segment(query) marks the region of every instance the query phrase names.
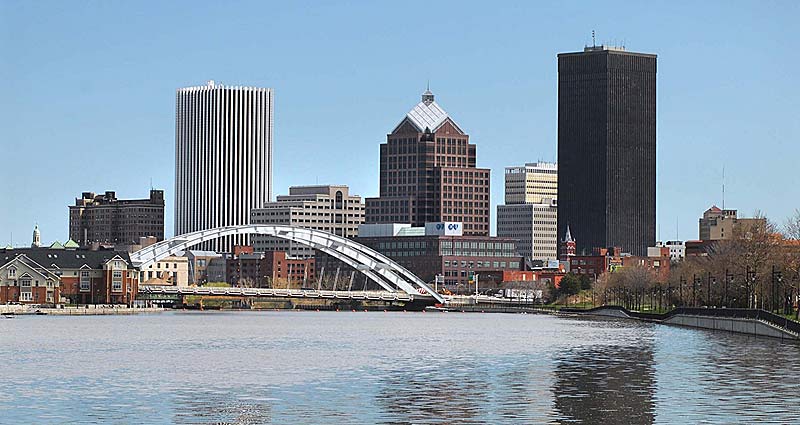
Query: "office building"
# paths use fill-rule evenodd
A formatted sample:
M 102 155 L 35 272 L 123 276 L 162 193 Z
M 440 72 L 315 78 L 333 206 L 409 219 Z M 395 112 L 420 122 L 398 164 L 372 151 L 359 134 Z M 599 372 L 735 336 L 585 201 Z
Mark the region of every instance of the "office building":
M 445 284 L 452 290 L 462 292 L 475 291 L 464 286 L 474 282 L 471 276 L 479 274 L 480 287 L 499 284 L 498 276 L 503 276 L 503 271 L 520 271 L 524 269 L 523 258 L 517 253 L 514 239 L 485 236 L 468 236 L 463 234 L 461 223 L 443 222 L 445 223 L 428 223 L 423 227 L 413 227 L 408 224 L 367 224 L 360 227 L 360 235 L 355 240 L 393 259 L 426 282 L 432 283 L 437 275 L 441 275 Z M 481 280 L 481 276 L 488 279 Z
M 556 198 L 558 187 L 557 183 L 558 169 L 556 164 L 540 162 L 527 164 L 521 167 L 507 167 L 505 171 L 505 205 L 498 205 L 497 226 L 497 236 L 516 239 L 518 252 L 527 259 L 541 263 L 558 259 L 558 232 L 557 221 L 558 207 Z
M 699 239 L 702 241 L 712 241 L 733 239 L 736 235 L 747 231 L 756 226 L 766 226 L 766 219 L 762 218 L 739 218 L 737 209 L 721 209 L 716 206 L 713 206 L 704 212 L 703 217 L 699 219 Z
M 656 169 L 656 55 L 630 52 L 623 49 L 605 46 L 591 46 L 582 52 L 558 54 L 558 228 L 561 233 L 569 225 L 578 245 L 578 253 L 588 253 L 595 247 L 619 246 L 635 255 L 644 256 L 647 248 L 655 245 Z
M 150 190 L 150 198 L 140 199 L 117 199 L 115 191 L 107 191 L 103 194 L 96 195 L 92 192 L 83 192 L 81 198 L 76 198 L 75 205 L 69 206 L 69 238 L 84 248 L 95 244 L 113 246 L 117 249 L 124 250 L 129 246 L 139 244 L 141 238 L 153 237 L 156 241 L 164 240 L 164 190 Z
M 429 90 L 422 94 L 422 101 L 415 106 L 387 136 L 387 142 L 380 145 L 380 198 L 366 198 L 366 223 L 408 223 L 414 226 L 423 226 L 428 222 L 462 222 L 464 235 L 489 236 L 490 169 L 476 168 L 476 145 L 469 143 L 469 137 L 435 101 L 433 94 Z
M 523 166 L 506 167 L 504 176 L 505 180 L 505 205 L 518 204 L 539 204 L 550 199 L 557 199 L 558 187 L 558 167 L 556 163 L 540 162 L 534 163 L 527 163 Z
M 175 210 L 175 234 L 180 234 L 225 226 L 249 224 L 251 210 L 262 206 L 270 200 L 272 179 L 273 93 L 271 89 L 263 88 L 223 86 L 210 81 L 207 85 L 178 89 L 176 93 Z M 234 245 L 250 245 L 249 235 L 234 235 L 201 243 L 195 249 L 229 253 Z
M 289 195 L 278 196 L 276 201 L 267 203 L 262 208 L 254 209 L 251 213 L 251 223 L 256 224 L 287 225 L 323 231 L 347 238 L 358 236 L 358 226 L 365 221 L 365 208 L 360 196 L 350 195 L 348 185 L 323 185 L 321 186 L 297 186 L 289 188 Z M 253 235 L 253 246 L 256 252 L 285 251 L 290 257 L 309 258 L 314 256 L 314 250 L 302 244 L 260 235 Z

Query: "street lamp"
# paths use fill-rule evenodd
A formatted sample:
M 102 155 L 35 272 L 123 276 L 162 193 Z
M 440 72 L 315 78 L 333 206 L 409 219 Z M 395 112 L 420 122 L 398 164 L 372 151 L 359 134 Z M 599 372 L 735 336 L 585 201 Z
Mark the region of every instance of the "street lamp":
M 779 285 L 782 280 L 782 274 L 780 271 L 776 271 L 776 268 L 773 264 L 772 269 L 772 280 L 771 278 L 772 284 L 771 309 L 772 311 L 776 310 L 775 307 L 775 301 L 777 297 L 776 286 L 776 281 Z
M 755 292 L 756 272 L 752 270 L 747 265 L 746 272 L 746 288 L 748 299 L 748 308 L 756 308 L 755 303 L 753 299 Z

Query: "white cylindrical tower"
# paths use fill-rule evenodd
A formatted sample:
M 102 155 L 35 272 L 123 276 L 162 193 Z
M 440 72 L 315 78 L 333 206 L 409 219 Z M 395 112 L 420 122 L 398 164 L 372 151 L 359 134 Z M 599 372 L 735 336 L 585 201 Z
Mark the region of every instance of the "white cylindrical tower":
M 251 209 L 261 207 L 270 200 L 272 181 L 273 94 L 270 88 L 230 87 L 209 81 L 208 85 L 178 89 L 176 93 L 175 210 L 175 235 L 194 231 L 232 225 L 249 224 Z M 232 252 L 234 245 L 250 245 L 247 234 L 217 239 L 199 245 L 195 249 Z

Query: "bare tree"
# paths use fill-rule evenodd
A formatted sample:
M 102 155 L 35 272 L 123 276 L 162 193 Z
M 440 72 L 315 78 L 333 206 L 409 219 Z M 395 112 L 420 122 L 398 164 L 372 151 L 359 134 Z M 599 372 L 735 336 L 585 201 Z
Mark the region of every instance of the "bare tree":
M 800 240 L 800 209 L 795 209 L 794 214 L 785 221 L 784 228 L 784 235 L 787 239 L 796 240 L 794 241 Z

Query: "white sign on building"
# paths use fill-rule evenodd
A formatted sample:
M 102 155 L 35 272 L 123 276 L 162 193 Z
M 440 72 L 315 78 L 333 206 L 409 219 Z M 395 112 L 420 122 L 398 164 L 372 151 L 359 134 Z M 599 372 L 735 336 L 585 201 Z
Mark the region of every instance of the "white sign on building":
M 425 224 L 425 235 L 435 235 L 458 236 L 462 236 L 463 232 L 463 226 L 461 222 L 433 222 Z

